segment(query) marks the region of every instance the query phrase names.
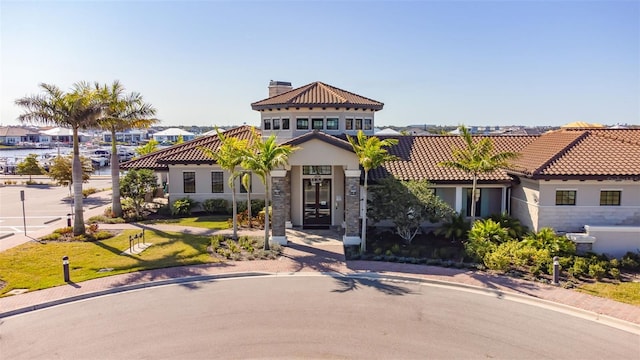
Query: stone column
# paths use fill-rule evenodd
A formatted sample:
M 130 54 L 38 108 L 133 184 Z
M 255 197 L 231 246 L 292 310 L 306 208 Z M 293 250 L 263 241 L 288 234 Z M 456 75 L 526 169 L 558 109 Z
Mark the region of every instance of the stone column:
M 283 245 L 287 245 L 286 230 L 285 225 L 287 218 L 287 208 L 291 205 L 287 206 L 287 202 L 290 201 L 290 187 L 286 170 L 273 170 L 271 173 L 271 199 L 272 219 L 271 217 L 272 234 L 270 241 Z
M 358 245 L 361 243 L 360 230 L 360 170 L 345 170 L 345 233 L 343 237 L 343 243 L 346 245 Z

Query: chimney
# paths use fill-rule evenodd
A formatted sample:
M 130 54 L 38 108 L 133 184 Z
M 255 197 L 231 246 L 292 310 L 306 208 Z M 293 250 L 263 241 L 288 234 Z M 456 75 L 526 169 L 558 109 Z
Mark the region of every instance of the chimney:
M 283 93 L 292 90 L 292 87 L 291 82 L 279 81 L 277 81 L 271 80 L 269 84 L 269 98 Z

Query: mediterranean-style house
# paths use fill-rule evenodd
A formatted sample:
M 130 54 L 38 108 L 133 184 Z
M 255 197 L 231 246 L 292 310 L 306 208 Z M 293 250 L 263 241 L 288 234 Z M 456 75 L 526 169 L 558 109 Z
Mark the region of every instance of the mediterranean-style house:
M 549 226 L 561 231 L 578 231 L 588 224 L 640 226 L 640 129 L 563 129 L 541 135 L 489 135 L 497 151 L 514 151 L 522 154 L 511 169 L 501 169 L 479 176 L 476 214 L 482 217 L 507 211 L 533 230 Z M 363 175 L 356 155 L 346 138 L 360 131 L 373 136 L 376 112 L 383 109 L 383 103 L 317 81 L 294 89 L 289 82 L 270 81 L 268 98 L 250 104 L 252 109 L 261 112 L 261 136 L 276 135 L 279 142 L 297 147 L 287 166 L 272 172 L 271 192 L 273 221 L 272 240 L 286 245 L 286 227 L 316 228 L 344 227 L 344 244 L 357 244 L 361 242 L 359 222 L 365 208 L 361 201 Z M 451 159 L 452 149 L 463 146 L 462 138 L 454 135 L 389 136 L 400 141 L 388 151 L 398 158 L 370 172 L 371 181 L 389 176 L 404 180 L 427 180 L 432 183 L 437 195 L 459 212 L 470 215 L 472 176 L 461 171 L 437 165 L 442 161 Z M 170 202 L 186 196 L 200 202 L 210 198 L 232 199 L 228 182 L 229 175 L 198 149 L 203 147 L 216 151 L 220 144 L 217 135 L 212 135 L 179 144 L 122 164 L 121 169 L 147 168 L 155 170 L 166 187 Z M 252 128 L 247 125 L 225 131 L 226 135 L 251 140 Z M 264 187 L 257 177 L 252 177 L 252 198 L 264 197 Z M 238 201 L 246 200 L 244 188 L 237 182 Z

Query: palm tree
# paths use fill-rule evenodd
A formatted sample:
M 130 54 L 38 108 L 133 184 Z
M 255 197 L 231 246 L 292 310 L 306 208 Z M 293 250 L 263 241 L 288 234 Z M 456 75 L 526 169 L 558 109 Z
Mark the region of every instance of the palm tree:
M 471 208 L 471 219 L 475 218 L 476 196 L 476 192 L 477 182 L 479 175 L 490 172 L 502 167 L 508 167 L 510 164 L 510 160 L 517 158 L 520 154 L 513 152 L 503 152 L 495 153 L 493 143 L 491 139 L 487 137 L 483 138 L 475 143 L 469 130 L 464 126 L 459 126 L 460 132 L 465 144 L 465 148 L 458 148 L 454 149 L 452 154 L 453 160 L 449 161 L 442 161 L 437 165 L 461 170 L 472 175 Z
M 396 159 L 396 157 L 388 153 L 386 147 L 394 146 L 398 143 L 398 139 L 389 139 L 381 140 L 374 136 L 367 138 L 363 132 L 359 130 L 355 139 L 347 135 L 347 139 L 352 146 L 359 159 L 360 164 L 364 170 L 364 194 L 363 201 L 365 208 L 365 212 L 362 221 L 362 230 L 361 253 L 366 252 L 366 234 L 367 212 L 366 214 L 367 204 L 368 174 L 370 170 L 381 166 L 384 162 Z
M 235 187 L 235 180 L 239 174 L 236 170 L 236 167 L 241 165 L 245 155 L 248 142 L 234 137 L 228 137 L 216 128 L 217 135 L 221 143 L 221 145 L 215 152 L 207 148 L 199 147 L 200 150 L 207 156 L 215 160 L 219 166 L 230 174 L 228 183 L 232 191 L 232 211 L 233 233 L 233 240 L 237 239 L 237 231 L 238 227 L 237 222 L 237 207 Z
M 110 131 L 111 135 L 111 166 L 112 188 L 112 211 L 115 217 L 122 217 L 122 209 L 119 184 L 119 159 L 116 144 L 116 132 L 136 128 L 146 128 L 160 121 L 152 117 L 156 114 L 156 109 L 143 101 L 142 96 L 138 93 L 125 94 L 125 89 L 117 79 L 110 86 L 95 84 L 95 88 L 102 100 L 107 106 L 104 116 L 99 122 L 99 126 L 105 130 Z
M 73 158 L 72 173 L 74 193 L 74 208 L 75 216 L 73 230 L 74 235 L 85 234 L 85 229 L 83 212 L 82 177 L 82 165 L 80 159 L 78 130 L 97 127 L 97 123 L 106 108 L 97 95 L 96 91 L 87 83 L 80 82 L 73 85 L 72 91 L 65 93 L 54 85 L 43 83 L 39 85 L 43 90 L 42 94 L 24 97 L 16 100 L 15 104 L 24 108 L 25 112 L 17 118 L 21 123 L 38 123 L 72 128 L 73 134 Z
M 264 250 L 269 250 L 269 208 L 270 192 L 269 185 L 271 181 L 271 171 L 288 163 L 288 158 L 297 148 L 287 145 L 281 145 L 277 144 L 275 135 L 272 135 L 265 140 L 254 130 L 253 137 L 252 151 L 247 151 L 244 156 L 243 167 L 249 169 L 259 176 L 265 187 L 265 229 Z

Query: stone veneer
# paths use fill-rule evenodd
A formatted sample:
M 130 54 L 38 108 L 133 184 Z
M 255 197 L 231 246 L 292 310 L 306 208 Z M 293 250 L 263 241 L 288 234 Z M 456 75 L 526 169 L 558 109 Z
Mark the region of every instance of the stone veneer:
M 346 174 L 345 181 L 345 233 L 343 241 L 347 245 L 351 244 L 355 245 L 360 243 L 359 219 L 360 217 L 360 180 L 359 171 L 357 171 L 358 175 L 357 177 L 353 176 L 348 176 L 354 174 Z M 355 189 L 355 194 L 350 193 L 352 188 Z
M 287 211 L 290 194 L 290 188 L 288 178 L 285 176 L 272 176 L 271 192 L 272 198 L 272 237 L 282 237 L 286 236 L 285 224 L 287 220 Z M 280 190 L 279 194 L 276 194 L 275 188 Z

